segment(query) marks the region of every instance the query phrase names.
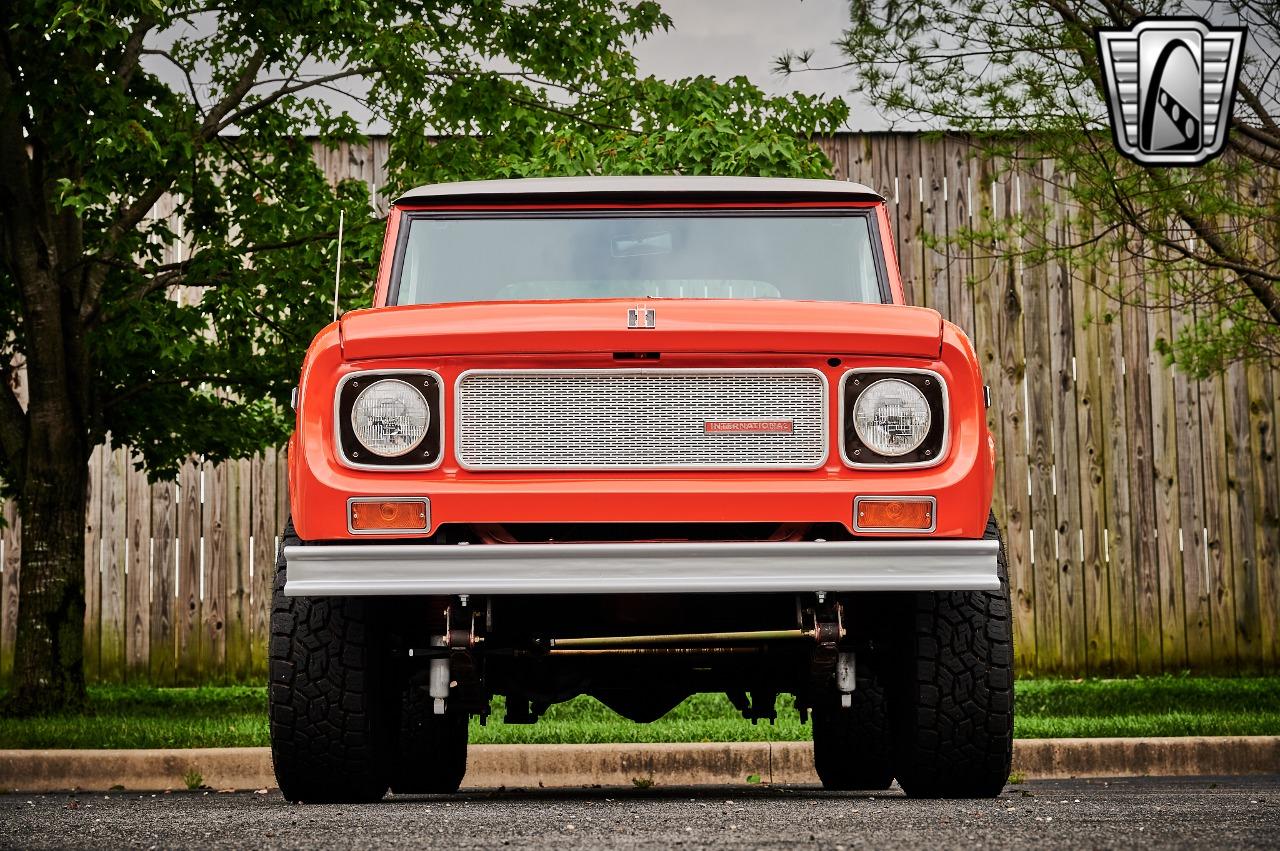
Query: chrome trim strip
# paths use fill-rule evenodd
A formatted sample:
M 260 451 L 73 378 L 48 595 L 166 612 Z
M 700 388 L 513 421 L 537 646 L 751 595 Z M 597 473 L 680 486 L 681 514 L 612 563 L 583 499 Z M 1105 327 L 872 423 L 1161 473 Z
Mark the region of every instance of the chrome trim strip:
M 333 396 L 333 414 L 332 419 L 334 454 L 340 465 L 357 470 L 391 472 L 404 472 L 433 470 L 441 466 L 444 461 L 446 436 L 444 429 L 447 419 L 445 403 L 444 381 L 438 372 L 428 369 L 366 369 L 352 372 L 343 376 L 336 385 Z M 390 464 L 380 465 L 366 464 L 350 461 L 345 455 L 342 448 L 339 406 L 342 389 L 350 379 L 366 374 L 389 375 L 405 374 L 418 375 L 428 375 L 434 377 L 437 386 L 439 414 L 441 419 L 440 451 L 438 459 L 428 465 L 400 465 Z
M 453 386 L 453 443 L 456 463 L 464 470 L 485 472 L 520 471 L 579 471 L 616 470 L 636 472 L 653 471 L 778 470 L 813 470 L 822 468 L 830 457 L 829 382 L 826 375 L 818 368 L 762 367 L 758 368 L 636 368 L 606 369 L 586 368 L 556 369 L 468 369 L 458 375 Z M 733 374 L 756 375 L 790 374 L 795 375 L 815 375 L 821 380 L 823 400 L 821 415 L 821 460 L 812 464 L 737 464 L 647 465 L 642 467 L 633 465 L 573 465 L 529 464 L 511 465 L 469 464 L 462 455 L 461 395 L 463 383 L 468 376 L 477 375 L 550 375 L 569 374 L 646 375 L 718 375 Z
M 943 376 L 934 370 L 926 369 L 889 366 L 890 367 L 862 367 L 848 370 L 841 377 L 838 389 L 838 413 L 839 421 L 837 435 L 840 456 L 846 466 L 854 469 L 901 470 L 923 469 L 935 466 L 944 461 L 950 448 L 950 440 L 952 421 L 949 399 L 949 387 Z M 921 462 L 894 463 L 890 462 L 880 463 L 852 462 L 847 456 L 844 437 L 846 405 L 845 385 L 851 375 L 860 373 L 909 374 L 923 374 L 932 376 L 937 379 L 942 390 L 942 403 L 944 422 L 942 441 L 937 458 Z
M 365 496 L 348 498 L 346 505 L 348 533 L 354 535 L 378 535 L 390 537 L 425 536 L 431 534 L 431 510 L 430 499 L 425 496 Z M 417 501 L 423 503 L 426 522 L 425 528 L 417 529 L 393 529 L 357 530 L 352 527 L 352 508 L 355 503 L 376 503 L 385 501 L 400 502 L 406 502 Z
M 999 544 L 996 540 L 942 539 L 938 540 L 867 540 L 847 542 L 778 542 L 443 545 L 404 544 L 346 544 L 285 547 L 288 575 L 285 593 L 290 596 L 369 595 L 693 593 L 796 593 L 800 592 L 998 590 L 997 557 Z
M 853 511 L 853 527 L 856 532 L 908 534 L 926 534 L 934 532 L 937 527 L 937 509 L 936 498 L 932 496 L 906 496 L 875 494 L 857 495 L 854 500 Z M 925 529 L 910 529 L 898 527 L 867 527 L 859 524 L 859 507 L 861 502 L 866 499 L 889 500 L 904 502 L 926 502 L 930 504 L 930 526 Z

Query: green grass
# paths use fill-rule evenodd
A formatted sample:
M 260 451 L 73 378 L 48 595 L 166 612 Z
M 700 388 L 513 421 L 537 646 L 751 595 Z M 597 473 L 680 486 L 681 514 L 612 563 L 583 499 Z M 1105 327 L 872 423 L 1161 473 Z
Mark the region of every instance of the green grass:
M 265 687 L 249 686 L 197 688 L 154 688 L 102 686 L 90 688 L 90 705 L 87 713 L 17 719 L 0 717 L 0 748 L 139 748 L 218 747 L 268 744 Z
M 1280 677 L 1249 679 L 1170 677 L 1123 680 L 1026 680 L 1018 681 L 1016 734 L 1021 738 L 1102 736 L 1280 735 Z M 254 746 L 268 744 L 265 688 L 245 686 L 219 688 L 169 689 L 105 686 L 90 690 L 90 710 L 84 714 L 27 719 L 0 719 L 0 748 L 105 748 Z M 492 722 L 484 728 L 472 722 L 471 740 L 476 743 L 664 742 L 799 740 L 811 738 L 810 726 L 801 724 L 790 697 L 779 698 L 777 725 L 753 725 L 741 719 L 722 695 L 698 695 L 687 700 L 660 721 L 645 725 L 624 720 L 593 699 L 583 697 L 552 707 L 537 725 L 501 724 L 502 702 L 496 699 Z
M 1196 678 L 1185 676 L 1169 676 L 1122 680 L 1029 680 L 1017 682 L 1015 733 L 1020 738 L 1223 735 L 1280 735 L 1280 677 L 1254 678 Z

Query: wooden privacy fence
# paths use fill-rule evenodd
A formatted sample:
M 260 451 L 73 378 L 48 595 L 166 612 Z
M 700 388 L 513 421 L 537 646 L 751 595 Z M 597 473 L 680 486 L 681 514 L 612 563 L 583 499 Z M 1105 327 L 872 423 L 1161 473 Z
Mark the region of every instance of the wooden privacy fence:
M 279 531 L 288 513 L 285 453 L 272 448 L 250 459 L 213 464 L 192 461 L 183 466 L 176 481 L 149 483 L 144 473 L 135 469 L 126 450 L 98 447 L 91 456 L 85 551 L 86 609 L 84 642 L 86 675 L 91 681 L 152 683 L 162 685 L 265 681 L 271 588 Z M 0 680 L 12 670 L 18 596 L 17 581 L 21 530 L 12 504 L 5 506 L 6 527 L 3 531 L 3 606 L 0 615 Z
M 988 418 L 999 455 L 994 509 L 1004 524 L 1010 562 L 1019 668 L 1025 673 L 1122 674 L 1185 670 L 1245 673 L 1280 670 L 1280 439 L 1275 424 L 1280 405 L 1280 374 L 1251 365 L 1198 382 L 1164 367 L 1151 345 L 1192 318 L 1113 302 L 1106 282 L 1140 276 L 1144 270 L 1131 260 L 1089 270 L 1099 287 L 1073 285 L 1071 272 L 1060 265 L 989 259 L 984 248 L 928 243 L 921 234 L 954 235 L 968 224 L 1046 204 L 1060 245 L 1075 239 L 1049 162 L 1000 175 L 962 140 L 924 138 L 911 134 L 866 134 L 823 140 L 838 177 L 870 184 L 888 198 L 904 276 L 915 303 L 933 307 L 969 332 L 994 396 Z M 148 484 L 121 449 L 102 447 L 93 454 L 86 548 L 86 668 L 92 680 L 182 684 L 264 679 L 273 550 L 288 506 L 282 450 L 219 465 L 189 463 L 175 482 Z M 0 678 L 12 668 L 20 529 L 12 521 L 0 536 Z M 387 143 L 377 139 L 368 147 L 320 153 L 321 164 L 332 177 L 360 177 L 379 189 Z
M 1066 247 L 1081 240 L 1052 162 L 1027 163 L 1010 173 L 999 173 L 964 141 L 903 134 L 844 136 L 825 143 L 839 177 L 869 184 L 889 199 L 903 273 L 916 303 L 935 308 L 970 334 L 994 398 L 988 417 L 999 455 L 994 509 L 1004 524 L 1010 564 L 1019 668 L 1029 673 L 1122 674 L 1180 670 L 1250 672 L 1280 668 L 1280 442 L 1275 423 L 1280 406 L 1280 373 L 1239 365 L 1201 382 L 1172 371 L 1151 351 L 1156 337 L 1167 338 L 1190 317 L 1118 303 L 1105 294 L 1111 282 L 1140 280 L 1146 270 L 1134 259 L 1087 271 L 1097 286 L 1073 285 L 1071 270 L 1058 263 L 1023 267 L 1018 260 L 991 261 L 988 246 L 926 245 L 920 234 L 958 235 L 967 224 L 1047 207 L 1050 241 Z

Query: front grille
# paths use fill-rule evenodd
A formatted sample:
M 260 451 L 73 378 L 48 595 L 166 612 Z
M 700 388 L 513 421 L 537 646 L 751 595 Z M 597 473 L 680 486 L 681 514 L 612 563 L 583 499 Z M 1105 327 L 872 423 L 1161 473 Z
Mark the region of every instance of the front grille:
M 825 377 L 813 370 L 774 370 L 743 370 L 471 371 L 460 376 L 456 393 L 456 446 L 459 463 L 470 469 L 679 469 L 816 468 L 827 456 L 827 391 Z

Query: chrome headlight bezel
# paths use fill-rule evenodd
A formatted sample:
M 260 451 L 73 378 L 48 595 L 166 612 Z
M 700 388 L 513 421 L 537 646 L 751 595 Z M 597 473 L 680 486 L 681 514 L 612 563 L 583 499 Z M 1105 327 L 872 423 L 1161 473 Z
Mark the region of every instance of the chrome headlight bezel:
M 867 367 L 849 370 L 842 376 L 839 393 L 840 409 L 840 448 L 843 461 L 848 467 L 879 469 L 916 469 L 934 466 L 945 458 L 949 444 L 949 402 L 946 382 L 940 374 L 932 370 L 913 368 Z M 875 383 L 885 379 L 896 379 L 909 384 L 922 393 L 929 407 L 930 425 L 922 442 L 915 449 L 897 456 L 883 455 L 868 447 L 858 435 L 853 419 L 858 397 Z
M 435 469 L 443 462 L 443 440 L 444 404 L 443 381 L 435 371 L 412 369 L 387 369 L 354 372 L 342 377 L 335 391 L 334 408 L 334 428 L 335 454 L 342 465 L 352 469 L 414 471 Z M 357 398 L 374 383 L 386 379 L 397 380 L 407 384 L 422 395 L 427 405 L 428 419 L 425 435 L 412 449 L 400 455 L 390 456 L 379 455 L 366 447 L 357 437 L 352 422 L 352 412 Z

